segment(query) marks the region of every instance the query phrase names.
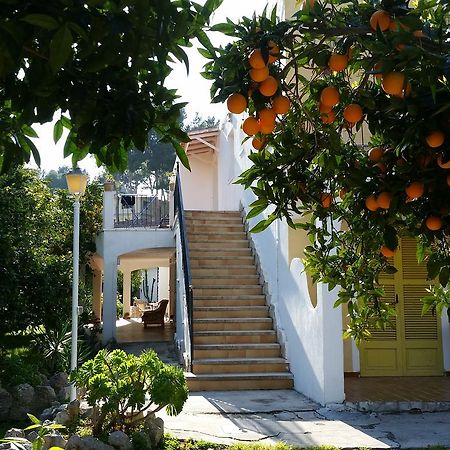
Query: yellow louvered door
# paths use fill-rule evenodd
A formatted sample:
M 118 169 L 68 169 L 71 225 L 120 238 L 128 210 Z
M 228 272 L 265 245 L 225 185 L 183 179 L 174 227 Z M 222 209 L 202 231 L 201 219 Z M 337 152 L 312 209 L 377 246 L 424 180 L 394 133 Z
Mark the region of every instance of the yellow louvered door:
M 430 376 L 443 374 L 443 361 L 440 322 L 437 317 L 430 312 L 422 316 L 422 303 L 419 299 L 426 295 L 426 290 L 430 284 L 426 279 L 427 273 L 425 264 L 417 264 L 416 253 L 416 242 L 412 239 L 403 239 L 401 245 L 401 263 L 398 275 L 401 279 L 401 295 L 403 299 L 404 333 L 404 376 Z
M 438 318 L 429 313 L 425 316 L 421 316 L 422 304 L 419 299 L 426 294 L 426 288 L 431 284 L 426 279 L 426 264 L 417 265 L 416 256 L 416 244 L 414 239 L 403 239 L 393 262 L 398 271 L 395 275 L 387 276 L 379 279 L 385 290 L 385 300 L 396 305 L 397 316 L 394 321 L 395 329 L 389 328 L 383 331 L 371 330 L 373 336 L 362 344 L 360 349 L 361 367 L 361 376 L 427 376 L 443 374 L 442 348 L 440 324 Z

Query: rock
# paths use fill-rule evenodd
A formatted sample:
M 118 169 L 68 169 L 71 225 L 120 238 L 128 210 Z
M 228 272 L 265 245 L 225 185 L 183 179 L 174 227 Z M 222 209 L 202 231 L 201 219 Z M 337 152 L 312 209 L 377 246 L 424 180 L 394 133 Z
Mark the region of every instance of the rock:
M 67 405 L 67 413 L 68 413 L 71 420 L 74 420 L 79 416 L 80 412 L 80 404 L 79 400 L 76 399 L 72 401 Z
M 60 424 L 65 426 L 69 424 L 71 421 L 71 419 L 67 411 L 63 410 L 64 411 L 58 411 L 54 419 L 55 423 Z
M 10 409 L 10 413 L 8 419 L 13 420 L 26 420 L 27 416 L 26 414 L 30 412 L 34 412 L 32 408 L 35 392 L 33 387 L 28 384 L 21 384 L 12 388 L 12 393 L 13 397 L 14 407 Z
M 44 444 L 42 450 L 47 450 L 52 447 L 58 447 L 65 448 L 67 442 L 59 432 L 55 431 L 53 433 L 48 435 L 44 436 Z
M 142 449 L 149 450 L 152 448 L 152 443 L 149 435 L 144 431 L 139 431 L 134 433 L 133 434 L 132 439 L 134 448 L 144 450 Z
M 55 391 L 56 392 L 68 386 L 69 385 L 68 376 L 65 372 L 61 372 L 54 374 L 49 380 L 50 385 L 51 385 Z
M 38 435 L 36 431 L 33 430 L 26 434 L 26 439 L 31 442 L 35 441 L 38 437 Z
M 19 448 L 17 443 L 9 442 L 7 443 L 0 444 L 0 450 L 18 450 L 18 448 Z M 21 450 L 32 450 L 32 444 L 27 441 L 23 441 L 25 442 L 20 442 Z
M 151 442 L 151 447 L 156 448 L 160 442 L 163 436 L 164 432 L 164 423 L 162 419 L 158 417 L 155 418 L 147 417 L 144 423 L 144 427 L 145 431 L 149 437 Z
M 51 404 L 57 400 L 56 394 L 53 388 L 49 385 L 44 385 L 40 386 L 36 386 L 34 389 L 34 395 L 32 407 L 32 411 L 39 412 L 46 408 L 48 408 Z
M 115 431 L 111 433 L 110 432 L 108 439 L 108 443 L 116 449 L 119 450 L 132 450 L 133 446 L 128 435 L 121 431 Z
M 5 432 L 4 438 L 21 438 L 25 439 L 25 434 L 23 430 L 21 429 L 16 428 L 12 428 Z
M 47 408 L 41 413 L 40 418 L 41 421 L 48 420 L 53 420 L 56 413 L 56 408 L 54 407 L 49 407 L 51 408 Z
M 68 386 L 56 390 L 57 399 L 61 402 L 66 402 L 70 397 L 70 387 Z
M 80 444 L 78 448 L 80 450 L 116 450 L 111 446 L 107 444 L 92 436 L 87 436 L 85 437 L 80 438 Z M 70 449 L 69 449 L 66 445 L 66 450 L 72 450 Z
M 86 401 L 82 401 L 80 404 L 80 414 L 81 418 L 85 419 L 86 418 L 90 418 L 93 416 L 94 408 L 87 403 Z
M 82 441 L 81 442 L 81 437 L 75 434 L 71 436 L 70 436 L 68 440 L 65 448 L 67 449 L 65 450 L 77 450 L 81 449 Z
M 2 388 L 0 388 L 0 421 L 8 419 L 11 406 L 12 406 L 13 399 L 10 393 L 6 390 Z

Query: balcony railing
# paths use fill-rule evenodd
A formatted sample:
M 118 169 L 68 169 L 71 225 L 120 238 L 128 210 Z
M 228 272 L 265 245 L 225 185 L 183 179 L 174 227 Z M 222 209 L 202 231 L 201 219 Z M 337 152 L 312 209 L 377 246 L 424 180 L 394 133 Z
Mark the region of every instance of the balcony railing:
M 114 223 L 114 228 L 165 228 L 169 226 L 169 203 L 166 199 L 167 195 L 152 196 L 139 194 L 117 194 L 116 211 Z

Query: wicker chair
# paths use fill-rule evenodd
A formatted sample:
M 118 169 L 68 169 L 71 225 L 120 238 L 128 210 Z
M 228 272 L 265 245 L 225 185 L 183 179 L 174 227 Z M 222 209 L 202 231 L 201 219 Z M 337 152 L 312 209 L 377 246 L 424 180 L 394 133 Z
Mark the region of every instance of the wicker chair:
M 164 320 L 165 312 L 167 307 L 168 301 L 167 299 L 163 299 L 158 302 L 155 305 L 152 309 L 147 310 L 143 311 L 142 320 L 145 329 L 149 325 L 155 325 L 164 326 Z

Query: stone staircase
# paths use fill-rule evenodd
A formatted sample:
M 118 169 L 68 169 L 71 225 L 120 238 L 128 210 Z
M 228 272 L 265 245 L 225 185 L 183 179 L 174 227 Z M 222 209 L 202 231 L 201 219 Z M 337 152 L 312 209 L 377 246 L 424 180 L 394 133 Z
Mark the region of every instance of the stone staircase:
M 282 357 L 280 348 L 258 276 L 255 263 L 239 212 L 197 211 L 186 211 L 186 220 L 194 294 L 193 328 L 194 332 L 193 365 L 192 372 L 187 378 L 190 391 L 217 390 L 264 389 L 288 389 L 293 387 L 293 378 L 289 370 L 287 361 Z

